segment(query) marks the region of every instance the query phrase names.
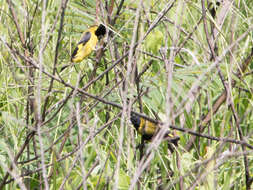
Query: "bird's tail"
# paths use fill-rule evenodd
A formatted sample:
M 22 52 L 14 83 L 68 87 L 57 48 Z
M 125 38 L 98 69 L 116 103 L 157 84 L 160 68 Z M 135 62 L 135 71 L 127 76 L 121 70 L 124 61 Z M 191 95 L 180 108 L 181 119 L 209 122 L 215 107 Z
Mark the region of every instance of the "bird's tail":
M 69 66 L 71 65 L 66 65 L 62 67 L 60 71 L 61 72 Z
M 165 138 L 168 142 L 168 147 L 171 153 L 175 152 L 174 151 L 175 145 L 176 147 L 178 146 L 178 142 L 180 139 L 180 137 L 172 134 L 171 132 L 168 132 L 165 137 Z

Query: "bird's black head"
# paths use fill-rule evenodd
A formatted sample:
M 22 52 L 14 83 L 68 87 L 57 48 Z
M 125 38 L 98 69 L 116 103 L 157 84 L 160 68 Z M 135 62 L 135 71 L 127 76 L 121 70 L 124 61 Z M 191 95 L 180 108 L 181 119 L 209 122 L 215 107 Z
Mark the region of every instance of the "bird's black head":
M 137 131 L 139 127 L 141 122 L 140 117 L 134 114 L 131 114 L 131 115 L 130 119 L 132 123 L 136 129 Z
M 95 30 L 95 35 L 99 37 L 101 37 L 105 35 L 106 33 L 106 29 L 104 25 L 100 24 L 96 31 Z

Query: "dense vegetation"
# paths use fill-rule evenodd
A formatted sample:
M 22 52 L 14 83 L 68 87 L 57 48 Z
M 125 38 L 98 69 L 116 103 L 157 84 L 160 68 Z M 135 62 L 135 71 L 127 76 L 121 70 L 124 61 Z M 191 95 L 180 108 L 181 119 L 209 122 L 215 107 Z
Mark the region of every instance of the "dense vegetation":
M 0 6 L 0 189 L 211 189 L 252 189 L 253 175 L 253 34 L 253 0 L 224 0 L 218 3 L 213 0 L 169 0 L 142 0 L 138 1 L 126 0 L 60 0 L 1 0 Z M 141 114 L 148 119 L 155 119 L 162 129 L 170 130 L 181 139 L 172 154 L 168 149 L 167 142 L 160 137 L 161 130 L 153 141 L 142 146 L 141 136 L 137 134 L 130 121 L 131 110 Z M 70 56 L 82 34 L 89 26 L 101 23 L 107 27 L 107 34 L 92 55 L 79 64 L 73 65 L 61 72 L 62 66 L 70 64 Z

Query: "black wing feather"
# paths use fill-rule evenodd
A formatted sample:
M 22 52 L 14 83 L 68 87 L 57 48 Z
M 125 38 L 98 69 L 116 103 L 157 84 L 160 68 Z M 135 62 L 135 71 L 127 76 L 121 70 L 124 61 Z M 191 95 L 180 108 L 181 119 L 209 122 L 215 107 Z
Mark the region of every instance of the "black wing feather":
M 78 49 L 78 47 L 76 47 L 73 52 L 71 56 L 72 59 L 77 53 Z

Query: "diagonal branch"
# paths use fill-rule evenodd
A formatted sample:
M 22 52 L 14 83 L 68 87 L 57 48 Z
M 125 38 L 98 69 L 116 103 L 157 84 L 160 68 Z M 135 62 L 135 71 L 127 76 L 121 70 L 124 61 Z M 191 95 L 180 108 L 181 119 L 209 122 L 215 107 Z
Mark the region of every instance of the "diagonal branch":
M 204 117 L 200 124 L 199 129 L 199 130 L 201 134 L 204 130 L 207 124 L 211 121 L 212 115 L 214 115 L 219 109 L 225 101 L 227 97 L 227 93 L 225 89 L 221 94 L 216 100 L 212 108 Z M 236 73 L 236 76 L 239 78 L 241 78 L 243 73 L 244 73 L 246 69 L 251 62 L 253 58 L 253 49 L 252 47 L 250 55 L 246 58 L 244 62 L 241 64 Z M 192 136 L 188 143 L 186 147 L 187 150 L 190 150 L 192 147 L 194 140 L 195 142 L 196 137 L 194 136 Z M 232 80 L 231 84 L 232 88 L 236 85 L 236 80 Z

